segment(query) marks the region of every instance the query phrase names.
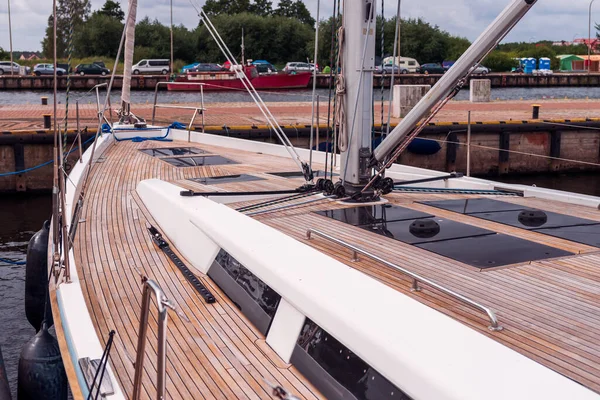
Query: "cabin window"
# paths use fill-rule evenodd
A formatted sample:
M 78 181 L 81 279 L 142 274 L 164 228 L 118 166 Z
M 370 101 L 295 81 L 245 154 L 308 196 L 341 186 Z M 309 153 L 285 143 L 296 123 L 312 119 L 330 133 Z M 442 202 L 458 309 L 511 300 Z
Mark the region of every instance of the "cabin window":
M 214 281 L 242 312 L 256 327 L 260 332 L 266 335 L 270 326 L 271 322 L 275 315 L 281 296 L 255 275 L 227 252 L 221 249 L 208 272 L 209 277 Z
M 416 62 L 414 61 L 409 61 L 408 64 L 410 66 L 415 66 L 416 64 Z
M 291 359 L 293 365 L 315 385 L 327 399 L 351 399 L 364 400 L 387 399 L 406 400 L 411 398 L 403 392 L 372 367 L 341 343 L 311 320 L 307 318 L 299 337 Z M 327 374 L 318 372 L 323 369 Z

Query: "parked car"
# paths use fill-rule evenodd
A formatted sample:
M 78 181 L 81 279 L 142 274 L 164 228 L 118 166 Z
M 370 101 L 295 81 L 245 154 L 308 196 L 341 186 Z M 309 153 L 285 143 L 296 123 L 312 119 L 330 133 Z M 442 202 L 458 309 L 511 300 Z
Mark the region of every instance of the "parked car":
M 283 71 L 288 73 L 295 72 L 310 72 L 314 71 L 314 65 L 308 64 L 310 63 L 300 62 L 288 62 L 285 66 L 283 70 Z
M 426 64 L 422 64 L 419 71 L 422 74 L 443 74 L 447 71 L 446 70 L 441 64 L 437 63 L 430 63 Z
M 491 72 L 491 70 L 485 66 L 479 65 L 473 72 L 473 74 L 480 74 L 485 75 Z
M 212 63 L 200 63 L 187 71 L 192 72 L 219 72 L 224 70 L 224 69 L 221 65 Z
M 132 66 L 132 71 L 134 75 L 137 75 L 147 73 L 152 73 L 166 75 L 170 72 L 170 61 L 167 59 L 143 59 L 136 64 Z
M 33 72 L 36 76 L 47 75 L 53 75 L 54 73 L 54 68 L 53 64 L 38 64 L 34 66 Z M 67 73 L 65 69 L 57 67 L 56 72 L 58 76 L 61 76 Z
M 278 71 L 277 70 L 272 64 L 265 60 L 256 60 L 251 63 L 256 67 L 256 68 L 259 73 L 262 74 L 276 73 Z
M 405 67 L 401 68 L 397 65 L 385 65 L 383 66 L 377 66 L 375 70 L 376 75 L 377 74 L 392 74 L 392 71 L 395 75 L 402 74 L 408 74 L 409 70 Z
M 75 70 L 75 74 L 82 75 L 80 76 L 87 75 L 100 75 L 104 76 L 110 73 L 110 70 L 94 63 L 92 64 L 80 64 L 76 66 Z
M 12 69 L 12 74 L 16 74 L 16 75 L 20 74 L 21 68 L 21 67 L 18 63 L 14 62 L 13 62 L 11 67 L 11 61 L 0 61 L 0 75 L 6 74 L 10 75 Z M 24 67 L 25 69 L 25 73 L 27 76 L 30 72 L 32 70 L 28 67 Z

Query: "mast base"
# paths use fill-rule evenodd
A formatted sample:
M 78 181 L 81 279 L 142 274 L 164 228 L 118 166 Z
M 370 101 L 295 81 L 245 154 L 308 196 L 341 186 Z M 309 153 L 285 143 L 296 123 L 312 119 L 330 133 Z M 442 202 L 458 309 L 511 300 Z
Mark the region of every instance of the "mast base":
M 362 203 L 367 203 L 376 202 L 380 200 L 380 191 L 371 188 L 364 190 L 366 184 L 359 184 L 357 185 L 346 182 L 345 184 L 338 182 L 335 186 L 334 193 L 337 197 L 345 199 L 345 202 Z

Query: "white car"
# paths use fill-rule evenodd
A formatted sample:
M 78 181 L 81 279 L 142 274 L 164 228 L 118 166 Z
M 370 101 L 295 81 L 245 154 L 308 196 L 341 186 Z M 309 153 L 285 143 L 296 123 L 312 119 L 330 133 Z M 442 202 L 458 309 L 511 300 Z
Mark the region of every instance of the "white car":
M 488 68 L 484 66 L 480 65 L 473 71 L 473 74 L 478 74 L 485 75 L 491 72 L 492 71 Z
M 170 71 L 170 61 L 167 59 L 143 59 L 136 64 L 132 66 L 133 75 L 146 74 L 158 74 L 167 75 Z
M 10 75 L 12 69 L 12 74 L 19 75 L 22 67 L 17 63 L 15 62 L 12 63 L 12 67 L 10 61 L 0 61 L 0 75 L 1 75 L 5 74 Z M 24 69 L 24 75 L 28 75 L 31 71 L 30 67 L 23 67 Z

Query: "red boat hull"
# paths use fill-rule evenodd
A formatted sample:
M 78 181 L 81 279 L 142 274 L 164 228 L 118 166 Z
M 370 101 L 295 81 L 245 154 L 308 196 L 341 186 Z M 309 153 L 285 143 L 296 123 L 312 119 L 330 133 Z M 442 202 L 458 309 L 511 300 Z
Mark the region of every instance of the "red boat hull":
M 200 91 L 200 87 L 199 83 L 203 84 L 203 91 L 246 90 L 240 78 L 231 79 L 230 73 L 223 73 L 221 74 L 213 74 L 209 76 L 205 74 L 201 76 L 188 75 L 181 77 L 176 80 L 177 84 L 167 84 L 168 91 Z M 307 73 L 301 73 L 299 74 L 284 74 L 262 75 L 249 78 L 253 86 L 258 90 L 302 89 L 307 88 L 313 74 Z

